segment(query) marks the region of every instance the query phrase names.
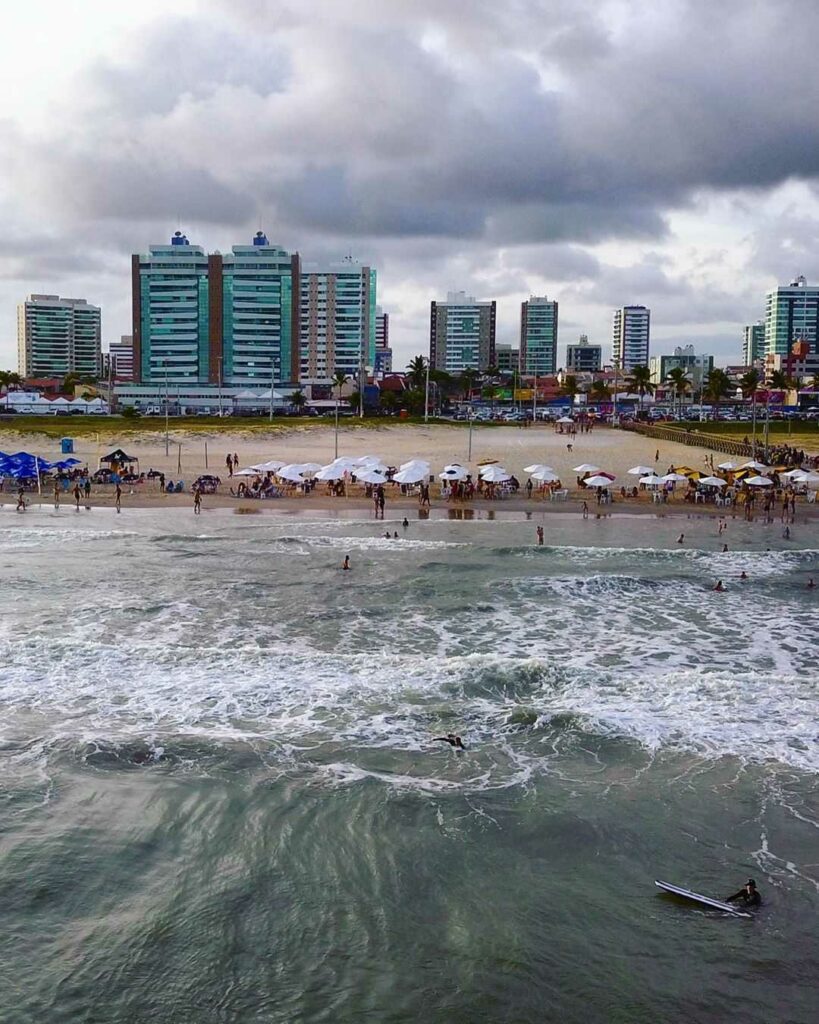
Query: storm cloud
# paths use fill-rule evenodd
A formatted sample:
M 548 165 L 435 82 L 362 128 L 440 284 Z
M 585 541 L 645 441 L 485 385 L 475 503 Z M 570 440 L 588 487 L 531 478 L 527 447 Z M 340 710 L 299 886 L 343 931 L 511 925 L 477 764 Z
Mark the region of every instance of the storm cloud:
M 192 13 L 160 15 L 90 60 L 33 126 L 6 108 L 1 129 L 7 159 L 0 173 L 0 202 L 11 211 L 13 228 L 0 243 L 4 327 L 0 362 L 11 361 L 14 303 L 43 281 L 35 245 L 19 246 L 20 237 L 48 237 L 52 253 L 44 263 L 56 292 L 72 277 L 90 281 L 88 299 L 103 304 L 107 339 L 127 330 L 127 253 L 168 236 L 179 221 L 193 241 L 221 250 L 244 240 L 260 222 L 275 241 L 307 255 L 351 252 L 379 269 L 382 301 L 391 308 L 401 364 L 424 345 L 427 302 L 456 286 L 498 299 L 502 333 L 513 340 L 519 299 L 536 288 L 560 299 L 562 322 L 586 325 L 605 344 L 611 306 L 630 301 L 652 305 L 654 329 L 679 338 L 690 326 L 715 338 L 731 337 L 724 324 L 740 323 L 760 316 L 763 291 L 777 280 L 816 269 L 819 161 L 815 48 L 819 10 L 810 0 L 622 3 L 545 0 L 370 0 L 277 2 L 207 0 Z M 727 245 L 708 209 L 721 196 L 737 202 L 736 223 L 752 221 L 727 263 L 707 255 Z M 772 197 L 801 183 L 799 207 L 782 214 Z M 92 267 L 106 265 L 95 294 Z M 95 239 L 86 258 L 77 239 Z

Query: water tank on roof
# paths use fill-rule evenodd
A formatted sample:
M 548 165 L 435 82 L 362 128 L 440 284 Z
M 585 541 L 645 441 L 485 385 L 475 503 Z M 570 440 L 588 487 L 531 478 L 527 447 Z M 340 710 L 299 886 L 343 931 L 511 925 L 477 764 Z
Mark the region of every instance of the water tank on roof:
M 253 239 L 253 246 L 265 246 L 270 245 L 267 238 L 263 231 L 259 230 L 255 235 Z
M 188 239 L 181 231 L 177 230 L 171 239 L 171 245 L 177 246 L 186 245 L 190 244 Z

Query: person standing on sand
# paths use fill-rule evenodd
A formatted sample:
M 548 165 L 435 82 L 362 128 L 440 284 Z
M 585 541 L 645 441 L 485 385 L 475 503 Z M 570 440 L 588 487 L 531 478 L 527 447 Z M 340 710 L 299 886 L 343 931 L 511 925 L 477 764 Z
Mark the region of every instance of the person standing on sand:
M 420 507 L 430 507 L 430 499 L 429 484 L 421 484 L 419 501 Z
M 54 487 L 54 505 L 55 509 L 59 509 L 60 501 L 60 489 L 59 480 L 55 478 Z
M 201 492 L 198 486 L 194 490 L 194 514 L 201 514 Z
M 84 485 L 84 497 L 89 500 L 91 493 L 91 482 L 90 477 L 86 474 Z
M 239 458 L 238 454 L 234 452 L 233 457 L 234 470 L 238 471 L 239 462 Z
M 117 513 L 121 513 L 121 504 L 122 492 L 121 487 L 119 483 L 117 483 L 115 493 L 115 506 Z
M 660 452 L 658 448 L 655 452 L 655 456 L 654 460 L 656 464 L 659 460 Z
M 229 477 L 233 477 L 233 465 L 234 467 L 233 458 L 229 452 L 225 461 Z M 164 480 L 161 480 L 162 485 L 164 491 Z

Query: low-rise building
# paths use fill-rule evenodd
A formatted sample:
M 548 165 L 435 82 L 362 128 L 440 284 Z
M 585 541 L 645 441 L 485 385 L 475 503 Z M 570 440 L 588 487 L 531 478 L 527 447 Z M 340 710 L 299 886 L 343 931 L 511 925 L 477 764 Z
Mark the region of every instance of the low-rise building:
M 589 344 L 587 335 L 581 333 L 578 343 L 567 345 L 566 352 L 566 370 L 575 373 L 585 372 L 595 373 L 600 371 L 602 364 L 602 346 Z

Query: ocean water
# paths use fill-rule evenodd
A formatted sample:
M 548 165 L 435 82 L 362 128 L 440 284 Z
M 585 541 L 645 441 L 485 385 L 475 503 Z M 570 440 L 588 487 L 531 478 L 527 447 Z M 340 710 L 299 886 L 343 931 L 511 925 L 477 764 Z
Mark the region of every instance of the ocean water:
M 731 521 L 723 539 L 710 519 L 544 517 L 547 546 L 534 546 L 535 519 L 388 522 L 186 511 L 13 511 L 0 509 L 0 1015 L 4 1022 L 522 1022 L 813 1022 L 819 1018 L 819 789 L 818 593 L 804 586 L 819 570 L 819 529 L 802 523 L 785 542 L 780 527 Z M 658 894 L 655 877 L 722 897 L 754 875 L 766 902 L 751 921 L 697 909 Z M 433 740 L 451 729 L 464 736 L 465 755 Z

